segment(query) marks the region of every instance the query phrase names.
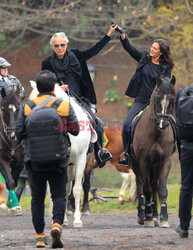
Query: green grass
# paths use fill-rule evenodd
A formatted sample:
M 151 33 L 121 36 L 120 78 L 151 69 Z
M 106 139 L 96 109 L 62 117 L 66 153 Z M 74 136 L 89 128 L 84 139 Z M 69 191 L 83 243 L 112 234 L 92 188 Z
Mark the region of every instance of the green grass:
M 137 207 L 137 203 L 129 203 L 125 202 L 123 205 L 119 205 L 118 198 L 107 198 L 109 202 L 105 202 L 100 200 L 95 200 L 91 202 L 90 203 L 91 212 L 94 213 L 98 212 L 98 213 L 102 212 L 121 213 L 126 213 L 130 211 L 136 211 Z M 171 213 L 178 213 L 179 204 L 179 192 L 180 186 L 181 185 L 177 184 L 170 185 L 172 184 L 168 185 L 168 198 L 167 202 L 168 206 L 168 212 Z M 31 204 L 31 197 L 29 196 L 22 196 L 21 200 L 20 201 L 20 207 L 21 205 L 23 211 L 28 210 L 30 210 Z M 97 192 L 98 195 L 103 196 L 109 196 L 107 195 L 114 196 L 118 196 L 119 194 L 119 189 L 115 189 L 112 191 L 104 191 L 99 189 Z M 45 207 L 48 209 L 49 205 L 48 197 L 46 197 Z M 126 197 L 130 196 L 129 195 L 129 188 L 126 193 Z M 92 198 L 92 194 L 89 194 L 89 198 Z
M 31 196 L 29 195 L 23 195 L 21 198 L 19 203 L 22 208 L 23 211 L 30 210 L 31 208 Z M 45 208 L 48 209 L 49 207 L 49 199 L 47 195 L 46 197 L 45 204 Z
M 135 210 L 136 212 L 137 206 L 137 202 L 136 204 L 132 203 L 124 203 L 123 205 L 119 205 L 118 200 L 119 199 L 107 199 L 110 201 L 106 202 L 100 201 L 97 203 L 96 200 L 91 202 L 90 203 L 91 208 L 91 212 L 106 212 L 119 213 L 123 213 Z M 180 186 L 179 184 L 175 184 L 171 185 L 171 184 L 167 186 L 168 190 L 168 200 L 167 198 L 168 212 L 171 213 L 178 213 L 179 205 L 179 194 Z M 112 192 L 103 191 L 99 189 L 100 190 L 96 193 L 101 196 L 106 195 L 117 195 L 119 194 L 119 190 L 115 190 Z M 127 190 L 126 195 L 127 198 L 129 195 L 129 190 Z

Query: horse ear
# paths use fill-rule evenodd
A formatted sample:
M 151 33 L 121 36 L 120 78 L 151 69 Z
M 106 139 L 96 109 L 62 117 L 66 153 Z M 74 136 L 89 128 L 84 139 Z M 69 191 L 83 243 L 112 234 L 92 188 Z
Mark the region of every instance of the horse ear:
M 159 87 L 160 83 L 161 85 L 162 80 L 159 74 L 158 75 L 156 81 L 157 86 Z
M 174 75 L 173 75 L 170 81 L 171 84 L 175 85 L 176 81 L 176 79 Z
M 6 95 L 6 93 L 5 88 L 2 88 L 1 91 L 1 95 L 3 99 Z

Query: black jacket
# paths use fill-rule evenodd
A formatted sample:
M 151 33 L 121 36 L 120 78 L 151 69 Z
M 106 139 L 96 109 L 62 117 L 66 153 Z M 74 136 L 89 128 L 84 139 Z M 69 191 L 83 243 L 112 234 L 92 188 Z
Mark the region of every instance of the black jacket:
M 93 83 L 90 76 L 86 62 L 89 59 L 98 54 L 111 39 L 109 36 L 105 35 L 103 38 L 92 47 L 86 50 L 82 51 L 81 51 L 77 49 L 71 49 L 71 50 L 76 56 L 79 61 L 82 71 L 82 75 L 80 83 L 81 85 L 81 89 L 83 90 L 84 96 L 85 97 L 88 99 L 91 104 L 96 105 L 97 102 L 94 88 Z M 46 69 L 51 71 L 55 73 L 53 68 L 51 65 L 50 61 L 50 57 L 47 57 L 49 58 L 43 60 L 41 69 L 44 70 Z
M 27 142 L 27 134 L 25 120 L 27 116 L 31 111 L 30 104 L 30 100 L 25 104 L 23 105 L 19 112 L 19 113 L 16 126 L 16 135 L 19 141 L 23 140 L 24 138 L 24 162 L 28 162 L 31 161 L 30 156 L 29 146 Z M 63 119 L 67 120 L 67 124 L 71 124 L 72 121 L 76 129 L 68 132 L 72 134 L 72 135 L 76 135 L 75 136 L 79 134 L 79 127 L 77 118 L 71 104 L 68 104 L 68 107 L 67 105 L 63 100 L 58 107 L 57 110 L 59 116 Z M 47 98 L 49 95 L 53 95 L 51 93 L 48 93 L 44 94 L 39 94 L 37 98 L 33 99 L 34 103 L 37 105 Z M 66 112 L 65 107 L 67 107 L 69 111 L 68 110 L 68 114 L 66 117 Z M 48 105 L 53 103 L 53 101 L 46 104 Z
M 3 88 L 8 89 L 12 89 L 12 86 L 16 86 L 16 87 L 18 86 L 20 91 L 20 95 L 21 99 L 24 99 L 25 97 L 25 91 L 18 78 L 15 76 L 8 74 L 7 76 L 7 80 L 6 82 L 2 80 L 2 76 L 0 76 L 0 91 Z
M 142 69 L 144 66 L 150 59 L 149 53 L 146 50 L 142 52 L 138 50 L 130 44 L 129 39 L 128 41 L 127 36 L 124 40 L 120 39 L 123 47 L 138 63 L 135 74 L 132 77 L 125 93 L 127 96 L 134 98 L 136 97 L 139 91 L 141 82 L 140 80 L 141 78 L 141 73 Z M 160 76 L 167 77 L 171 77 L 171 70 L 170 66 L 161 60 L 160 61 L 160 73 L 159 71 Z

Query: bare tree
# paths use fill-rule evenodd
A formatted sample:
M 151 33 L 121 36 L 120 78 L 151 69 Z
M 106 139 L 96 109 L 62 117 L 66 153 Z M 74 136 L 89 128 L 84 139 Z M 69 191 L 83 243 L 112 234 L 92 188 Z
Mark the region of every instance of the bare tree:
M 156 27 L 144 26 L 150 22 L 154 14 L 152 10 L 152 0 L 130 0 L 132 1 L 124 0 L 74 0 L 70 1 L 66 0 L 16 0 L 1 0 L 0 5 L 0 13 L 1 33 L 5 35 L 10 35 L 15 37 L 15 39 L 28 35 L 47 37 L 58 31 L 65 31 L 70 39 L 74 41 L 92 43 L 98 40 L 101 35 L 104 34 L 111 23 L 117 23 L 125 28 L 127 34 L 136 39 L 140 39 L 150 35 L 156 31 L 162 28 L 161 24 Z

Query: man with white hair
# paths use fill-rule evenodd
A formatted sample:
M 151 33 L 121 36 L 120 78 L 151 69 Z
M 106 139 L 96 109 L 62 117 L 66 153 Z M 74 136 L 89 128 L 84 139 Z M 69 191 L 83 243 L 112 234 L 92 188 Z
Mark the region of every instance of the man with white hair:
M 20 95 L 23 100 L 25 97 L 25 91 L 18 78 L 12 75 L 8 74 L 8 67 L 12 66 L 11 65 L 7 60 L 2 57 L 0 57 L 0 91 L 3 88 L 8 89 L 12 89 L 10 88 L 16 87 L 18 86 L 20 90 Z
M 55 33 L 50 40 L 50 44 L 54 52 L 53 52 L 51 56 L 47 58 L 42 61 L 42 70 L 46 69 L 51 71 L 55 73 L 57 77 L 57 80 L 63 90 L 65 91 L 69 88 L 69 92 L 73 93 L 79 98 L 83 99 L 88 104 L 88 108 L 95 114 L 97 109 L 96 108 L 96 96 L 92 80 L 89 73 L 86 61 L 92 57 L 98 54 L 107 43 L 111 40 L 111 36 L 115 30 L 119 26 L 115 25 L 115 27 L 111 26 L 107 34 L 98 42 L 92 47 L 86 50 L 82 51 L 75 49 L 67 50 L 68 43 L 68 39 L 64 32 Z M 96 159 L 99 167 L 104 167 L 106 161 L 112 158 L 112 156 L 108 150 L 103 147 L 103 125 L 101 121 L 97 117 L 92 115 L 96 125 L 96 130 L 98 137 L 98 141 L 94 145 Z

